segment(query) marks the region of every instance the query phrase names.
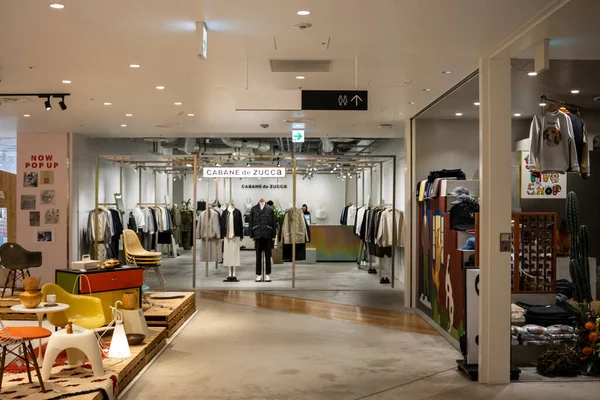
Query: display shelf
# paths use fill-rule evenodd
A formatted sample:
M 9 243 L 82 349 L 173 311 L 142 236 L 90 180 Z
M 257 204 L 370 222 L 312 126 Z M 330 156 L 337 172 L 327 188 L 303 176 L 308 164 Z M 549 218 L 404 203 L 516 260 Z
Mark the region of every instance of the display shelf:
M 556 213 L 513 213 L 513 219 L 511 241 L 512 247 L 511 286 L 513 294 L 548 294 L 556 291 L 556 256 L 557 218 Z
M 30 313 L 20 313 L 11 309 L 12 306 L 21 304 L 19 297 L 20 292 L 15 291 L 15 294 L 11 296 L 6 296 L 0 299 L 0 320 L 10 320 L 33 321 L 37 321 L 37 317 L 36 314 Z

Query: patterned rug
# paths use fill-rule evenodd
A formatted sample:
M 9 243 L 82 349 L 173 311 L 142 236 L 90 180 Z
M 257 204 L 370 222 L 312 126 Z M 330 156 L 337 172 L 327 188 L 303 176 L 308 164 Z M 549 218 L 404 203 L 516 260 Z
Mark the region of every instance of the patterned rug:
M 46 392 L 42 393 L 36 374 L 32 372 L 32 377 L 33 383 L 29 383 L 26 372 L 15 374 L 5 374 L 2 387 L 2 392 L 0 392 L 0 399 L 4 400 L 23 399 L 33 400 L 62 399 L 83 394 L 98 392 L 102 393 L 104 399 L 111 400 L 116 399 L 117 383 L 118 376 L 110 371 L 100 378 L 94 378 L 90 364 L 87 363 L 77 367 L 64 366 L 53 366 L 50 379 L 44 382 Z

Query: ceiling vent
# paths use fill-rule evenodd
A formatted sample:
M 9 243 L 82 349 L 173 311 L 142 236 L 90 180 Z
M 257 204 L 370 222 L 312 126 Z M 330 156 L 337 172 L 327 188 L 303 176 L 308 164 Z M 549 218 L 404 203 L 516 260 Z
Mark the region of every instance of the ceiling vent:
M 292 60 L 270 59 L 271 72 L 331 72 L 333 60 Z
M 179 128 L 183 126 L 182 124 L 178 123 L 169 123 L 165 124 L 155 124 L 154 126 L 157 128 Z
M 392 125 L 390 124 L 381 124 L 377 127 L 381 130 L 382 129 L 392 129 Z
M 14 97 L 10 96 L 12 97 L 0 97 L 0 104 L 16 104 L 25 103 L 30 101 L 30 99 L 26 97 Z

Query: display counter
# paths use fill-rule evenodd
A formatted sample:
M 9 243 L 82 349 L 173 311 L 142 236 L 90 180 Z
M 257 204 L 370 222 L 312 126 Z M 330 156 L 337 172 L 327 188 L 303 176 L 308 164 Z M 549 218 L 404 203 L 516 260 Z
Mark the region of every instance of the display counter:
M 360 238 L 354 234 L 354 227 L 341 225 L 320 225 L 310 224 L 310 231 L 311 241 L 307 245 L 307 249 L 316 249 L 317 257 L 317 262 L 326 262 L 337 261 L 342 262 L 357 261 L 360 248 Z

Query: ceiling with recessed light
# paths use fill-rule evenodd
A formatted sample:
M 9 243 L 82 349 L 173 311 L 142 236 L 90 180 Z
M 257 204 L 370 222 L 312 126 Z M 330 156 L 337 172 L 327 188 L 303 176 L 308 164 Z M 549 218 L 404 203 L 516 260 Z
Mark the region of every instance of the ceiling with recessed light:
M 32 98 L 27 102 L 0 105 L 0 128 L 4 132 L 70 131 L 95 137 L 210 136 L 244 137 L 289 135 L 293 125 L 283 120 L 298 118 L 313 120 L 307 127 L 307 136 L 390 137 L 402 135 L 404 118 L 413 115 L 477 68 L 478 59 L 549 5 L 554 0 L 452 0 L 379 0 L 375 3 L 361 0 L 305 0 L 301 2 L 273 0 L 180 0 L 173 2 L 158 0 L 119 0 L 87 1 L 63 0 L 64 8 L 52 8 L 46 1 L 4 1 L 0 3 L 0 93 L 36 93 L 69 92 L 66 112 L 56 106 L 46 113 L 42 99 Z M 299 89 L 369 89 L 369 112 L 293 111 L 235 111 L 236 98 L 245 90 L 294 90 Z M 270 72 L 272 60 L 331 60 L 329 72 Z M 196 30 L 196 21 L 204 21 L 208 29 L 207 61 L 198 56 L 201 45 Z M 381 130 L 378 126 L 390 124 L 392 129 Z M 469 110 L 460 110 L 466 118 Z

